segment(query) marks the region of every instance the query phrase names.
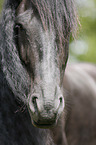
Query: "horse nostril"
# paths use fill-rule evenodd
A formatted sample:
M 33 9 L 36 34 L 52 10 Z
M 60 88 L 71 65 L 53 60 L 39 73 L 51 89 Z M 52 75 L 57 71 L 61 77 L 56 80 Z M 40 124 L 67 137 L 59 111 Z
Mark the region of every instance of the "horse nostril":
M 63 101 L 63 97 L 61 96 L 59 97 L 60 103 L 60 105 Z
M 37 101 L 38 97 L 38 96 L 34 94 L 34 96 L 33 94 L 30 98 L 29 105 L 32 112 L 35 113 L 38 109 Z
M 60 96 L 59 99 L 60 102 L 59 107 L 63 109 L 64 107 L 64 97 L 62 96 Z

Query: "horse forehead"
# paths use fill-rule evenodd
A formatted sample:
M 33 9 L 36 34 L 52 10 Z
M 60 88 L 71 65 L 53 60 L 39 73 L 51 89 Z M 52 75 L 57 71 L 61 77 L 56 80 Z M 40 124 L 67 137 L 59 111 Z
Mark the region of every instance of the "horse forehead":
M 37 30 L 41 33 L 39 34 L 42 34 L 42 38 L 49 39 L 49 40 L 53 38 L 54 40 L 55 36 L 55 31 L 53 27 L 52 26 L 51 24 L 50 28 L 46 27 L 45 29 L 41 22 L 39 18 L 38 20 L 38 18 L 34 16 L 34 17 L 30 22 L 30 26 L 34 29 L 32 30 Z
M 45 30 L 41 29 L 41 38 L 44 46 L 48 45 L 49 46 L 54 44 L 55 37 L 55 33 L 54 30 L 50 29 L 51 30 L 48 29 L 44 31 Z
M 32 34 L 33 37 L 35 37 L 35 39 L 39 37 L 38 36 L 42 38 L 42 41 L 50 41 L 50 40 L 54 41 L 55 37 L 55 31 L 53 27 L 51 25 L 50 28 L 47 28 L 47 26 L 45 30 L 44 28 L 39 18 L 38 18 L 34 16 L 35 17 L 31 18 L 29 16 L 29 20 L 27 17 L 27 20 L 22 18 L 21 19 L 21 24 L 23 21 L 23 24 L 26 28 L 28 32 Z M 36 34 L 36 38 L 35 36 Z M 31 13 L 30 14 L 31 16 Z

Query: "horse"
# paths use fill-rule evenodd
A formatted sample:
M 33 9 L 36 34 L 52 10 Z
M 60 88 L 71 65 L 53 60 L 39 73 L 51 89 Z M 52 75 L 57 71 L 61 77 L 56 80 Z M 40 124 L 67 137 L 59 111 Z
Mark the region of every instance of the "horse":
M 7 145 L 57 145 L 82 145 L 93 145 L 96 143 L 95 138 L 95 112 L 96 106 L 95 102 L 96 92 L 96 74 L 95 76 L 96 67 L 95 65 L 83 64 L 71 65 L 67 66 L 67 62 L 69 51 L 69 42 L 71 32 L 74 36 L 78 21 L 78 16 L 77 18 L 74 2 L 73 0 L 6 0 L 3 8 L 1 21 L 0 26 L 0 95 L 0 145 L 6 144 Z

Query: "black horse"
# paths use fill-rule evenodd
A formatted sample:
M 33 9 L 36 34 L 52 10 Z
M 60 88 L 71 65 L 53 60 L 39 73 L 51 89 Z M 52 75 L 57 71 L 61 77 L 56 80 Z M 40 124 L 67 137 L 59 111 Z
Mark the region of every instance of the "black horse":
M 78 17 L 77 17 L 73 0 L 6 0 L 4 6 L 0 27 L 0 62 L 1 66 L 0 71 L 0 145 L 55 145 L 53 144 L 62 145 L 84 145 L 96 145 L 96 140 L 95 126 L 96 112 L 96 66 L 94 65 L 82 64 L 70 66 L 66 67 L 68 56 L 68 51 L 70 34 L 72 31 L 74 36 L 77 25 Z

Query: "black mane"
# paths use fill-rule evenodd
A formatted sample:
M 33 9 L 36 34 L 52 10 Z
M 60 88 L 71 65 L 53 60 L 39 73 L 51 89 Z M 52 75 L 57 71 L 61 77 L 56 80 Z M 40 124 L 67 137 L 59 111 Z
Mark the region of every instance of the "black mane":
M 68 33 L 68 30 L 72 32 L 73 28 L 74 29 L 74 31 L 77 26 L 77 19 L 76 10 L 74 2 L 74 0 L 31 0 L 34 5 L 37 9 L 41 18 L 43 24 L 47 25 L 47 24 L 51 25 L 55 25 L 53 26 L 59 30 L 57 31 L 62 31 L 58 33 L 61 33 L 67 30 Z M 64 33 L 63 35 L 65 35 Z

